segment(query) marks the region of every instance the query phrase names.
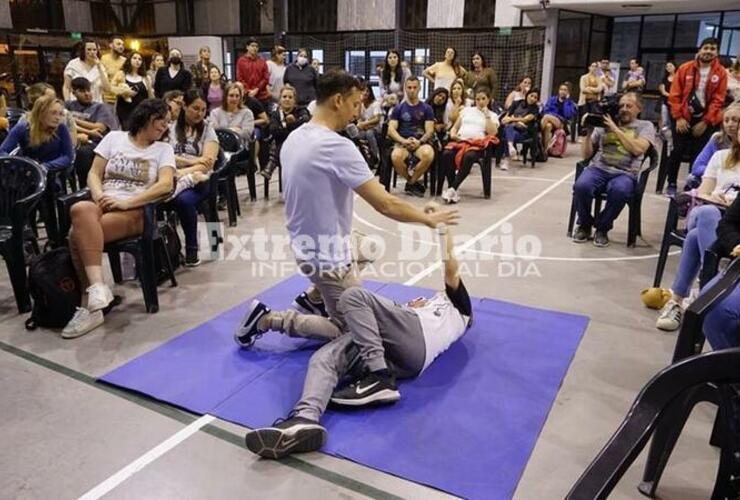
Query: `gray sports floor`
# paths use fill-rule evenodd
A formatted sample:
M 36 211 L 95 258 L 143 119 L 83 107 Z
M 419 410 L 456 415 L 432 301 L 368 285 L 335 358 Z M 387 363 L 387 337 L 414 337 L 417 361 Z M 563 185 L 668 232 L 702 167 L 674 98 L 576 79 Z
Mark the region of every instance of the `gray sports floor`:
M 190 435 L 182 433 L 202 425 L 197 416 L 95 383 L 95 378 L 232 307 L 281 279 L 275 276 L 256 276 L 249 260 L 207 262 L 195 270 L 178 270 L 179 288 L 160 287 L 160 313 L 146 315 L 141 294 L 134 281 L 113 288 L 124 297 L 124 303 L 107 318 L 105 326 L 77 340 L 62 340 L 55 331 L 26 332 L 16 309 L 4 265 L 0 277 L 0 498 L 72 498 L 109 491 L 106 498 L 391 498 L 437 498 L 445 494 L 350 462 L 315 452 L 280 462 L 259 460 L 242 446 L 245 429 L 216 419 Z M 479 173 L 475 171 L 462 187 L 461 223 L 456 232 L 472 236 L 510 231 L 514 241 L 536 238 L 541 244 L 540 257 L 521 266 L 519 276 L 509 276 L 514 265 L 502 265 L 500 257 L 479 261 L 476 276 L 464 278 L 471 294 L 590 316 L 591 321 L 521 479 L 515 498 L 528 499 L 562 498 L 621 421 L 642 385 L 669 362 L 676 335 L 655 330 L 656 312 L 642 307 L 639 290 L 651 284 L 667 205 L 666 199 L 649 193 L 643 204 L 643 235 L 636 249 L 626 249 L 626 210 L 616 224 L 609 249 L 573 244 L 565 235 L 577 145 L 570 144 L 568 157 L 529 167 L 494 172 L 493 200 L 483 200 Z M 709 497 L 719 454 L 707 444 L 715 410 L 701 405 L 693 414 L 672 457 L 658 493 L 663 499 L 705 499 Z M 240 223 L 226 234 L 247 235 L 259 227 L 274 235 L 285 233 L 283 207 L 277 199 L 275 184 L 271 201 L 243 202 Z M 356 204 L 355 228 L 384 237 L 388 251 L 380 262 L 393 261 L 402 244 L 398 225 L 385 219 L 360 200 Z M 644 453 L 618 486 L 612 498 L 638 498 L 636 487 L 644 461 Z M 437 287 L 441 278 L 438 270 L 418 281 L 420 286 Z M 663 285 L 670 286 L 678 256 L 670 258 Z M 403 283 L 415 277 L 407 274 L 386 278 Z M 435 262 L 428 256 L 413 273 Z M 409 199 L 419 207 L 428 200 Z M 240 178 L 240 198 L 247 194 Z M 400 183 L 395 192 L 404 197 Z

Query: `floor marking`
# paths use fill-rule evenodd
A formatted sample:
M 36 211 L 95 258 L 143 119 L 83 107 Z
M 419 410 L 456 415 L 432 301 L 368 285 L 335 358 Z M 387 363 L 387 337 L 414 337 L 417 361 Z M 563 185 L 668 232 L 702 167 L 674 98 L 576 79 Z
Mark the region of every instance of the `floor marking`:
M 102 497 L 148 465 L 156 460 L 174 448 L 208 424 L 214 421 L 217 417 L 206 414 L 199 418 L 128 465 L 80 497 L 80 500 L 96 500 Z
M 469 249 L 475 245 L 480 240 L 517 215 L 531 206 L 574 175 L 575 172 L 570 172 L 519 207 L 508 214 L 479 233 L 474 237 L 454 249 L 456 253 Z M 441 267 L 442 261 L 437 261 L 402 284 L 409 286 L 415 284 Z

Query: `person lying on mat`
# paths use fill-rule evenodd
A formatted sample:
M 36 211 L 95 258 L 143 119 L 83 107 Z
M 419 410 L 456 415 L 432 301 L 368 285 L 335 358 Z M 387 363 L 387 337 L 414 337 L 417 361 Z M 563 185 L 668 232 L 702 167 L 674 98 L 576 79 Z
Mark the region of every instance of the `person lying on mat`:
M 279 419 L 270 427 L 252 430 L 245 435 L 246 445 L 249 450 L 265 458 L 279 459 L 293 453 L 315 451 L 323 446 L 327 438 L 327 430 L 318 423 L 329 402 L 348 407 L 392 403 L 401 398 L 395 378 L 413 378 L 422 373 L 436 358 L 465 333 L 471 322 L 472 306 L 468 293 L 458 273 L 458 265 L 452 246 L 452 238 L 448 228 L 441 226 L 436 230 L 443 236 L 445 291 L 428 298 L 419 297 L 403 305 L 359 287 L 352 287 L 343 292 L 338 302 L 338 306 L 348 326 L 348 332 L 320 348 L 311 358 L 302 396 L 286 419 Z M 344 388 L 335 390 L 339 381 L 345 379 L 355 380 Z M 434 213 L 436 206 L 429 204 L 427 210 Z
M 351 226 L 355 192 L 378 212 L 389 218 L 400 222 L 419 223 L 434 228 L 440 223 L 455 224 L 458 217 L 456 210 L 442 210 L 428 214 L 388 193 L 370 170 L 364 158 L 353 142 L 338 133 L 359 115 L 362 85 L 355 77 L 341 70 L 331 70 L 319 77 L 316 108 L 311 121 L 294 130 L 283 143 L 280 153 L 285 202 L 286 224 L 299 269 L 319 291 L 331 321 L 340 329 L 331 328 L 329 336 L 319 337 L 331 341 L 344 327 L 344 322 L 336 307 L 340 294 L 347 288 L 361 285 L 356 264 L 352 262 L 350 247 Z M 303 337 L 316 319 L 293 311 L 272 314 L 271 329 Z M 258 326 L 258 317 L 269 311 L 264 305 L 248 310 L 236 335 L 236 341 L 243 346 L 249 346 L 257 334 L 266 331 L 265 322 Z M 311 310 L 308 294 L 304 292 L 294 299 L 304 309 Z

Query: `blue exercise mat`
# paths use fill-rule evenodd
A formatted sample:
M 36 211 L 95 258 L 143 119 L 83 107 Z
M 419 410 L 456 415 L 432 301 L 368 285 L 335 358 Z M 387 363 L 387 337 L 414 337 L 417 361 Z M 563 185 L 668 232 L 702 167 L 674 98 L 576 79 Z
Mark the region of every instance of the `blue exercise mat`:
M 588 323 L 588 317 L 521 306 L 491 299 L 473 299 L 474 323 L 464 337 L 443 354 L 417 379 L 399 382 L 402 399 L 393 406 L 346 412 L 328 410 L 322 422 L 330 434 L 324 451 L 397 476 L 468 498 L 511 498 Z M 309 359 L 320 343 L 269 332 L 257 341 L 252 350 L 240 350 L 232 340 L 233 332 L 243 315 L 248 302 L 222 314 L 105 375 L 102 380 L 202 414 L 206 413 L 253 428 L 270 425 L 276 418 L 285 416 L 300 396 Z M 276 310 L 289 307 L 292 300 L 309 282 L 295 275 L 257 296 Z M 431 293 L 427 289 L 366 281 L 363 286 L 400 302 Z

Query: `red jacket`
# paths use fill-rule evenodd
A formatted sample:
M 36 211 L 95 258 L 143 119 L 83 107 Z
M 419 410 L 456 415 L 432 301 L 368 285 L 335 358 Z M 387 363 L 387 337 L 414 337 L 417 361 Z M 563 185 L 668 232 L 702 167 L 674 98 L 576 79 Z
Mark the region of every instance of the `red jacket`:
M 469 151 L 476 151 L 483 150 L 491 144 L 495 145 L 499 143 L 499 139 L 495 136 L 487 135 L 481 138 L 466 139 L 456 142 L 449 142 L 444 148 L 448 150 L 456 150 L 454 161 L 456 170 L 460 170 L 465 153 Z
M 678 69 L 671 85 L 670 95 L 668 99 L 670 105 L 672 117 L 676 120 L 682 118 L 690 122 L 691 116 L 688 106 L 689 99 L 699 82 L 699 62 L 694 60 L 682 64 Z M 703 119 L 708 125 L 718 126 L 722 120 L 722 111 L 727 89 L 727 73 L 716 57 L 711 64 L 705 91 L 706 103 Z
M 255 97 L 259 100 L 263 101 L 269 99 L 271 96 L 267 88 L 269 80 L 269 72 L 267 64 L 262 58 L 258 57 L 254 59 L 245 54 L 238 59 L 236 70 L 236 80 L 242 82 L 247 92 L 255 88 L 260 89 Z

